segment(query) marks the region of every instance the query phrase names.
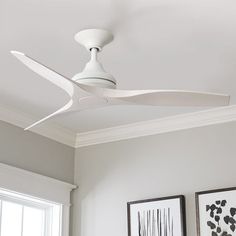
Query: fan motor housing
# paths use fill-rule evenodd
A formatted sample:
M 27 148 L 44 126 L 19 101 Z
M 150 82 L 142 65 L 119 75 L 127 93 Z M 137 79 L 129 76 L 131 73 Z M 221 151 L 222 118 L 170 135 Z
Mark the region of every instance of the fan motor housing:
M 97 53 L 101 51 L 104 46 L 109 43 L 113 40 L 113 35 L 108 31 L 100 29 L 89 29 L 81 31 L 75 35 L 75 40 L 85 47 L 91 54 L 91 59 L 86 65 L 84 69 L 81 73 L 75 75 L 72 79 L 77 82 L 83 84 L 100 87 L 107 88 L 115 89 L 116 87 L 116 81 L 114 77 L 110 74 L 105 71 L 102 65 L 97 59 Z
M 91 75 L 87 75 L 82 72 L 83 73 L 76 74 L 72 79 L 79 83 L 93 86 L 107 88 L 115 89 L 116 87 L 116 83 L 113 77 L 109 74 L 98 75 L 98 74 Z
M 105 71 L 102 66 L 99 62 L 95 60 L 90 60 L 86 65 L 86 66 L 82 72 L 75 75 L 72 79 L 73 80 L 83 84 L 87 84 L 88 85 L 115 89 L 116 87 L 116 81 L 114 77 L 110 74 Z

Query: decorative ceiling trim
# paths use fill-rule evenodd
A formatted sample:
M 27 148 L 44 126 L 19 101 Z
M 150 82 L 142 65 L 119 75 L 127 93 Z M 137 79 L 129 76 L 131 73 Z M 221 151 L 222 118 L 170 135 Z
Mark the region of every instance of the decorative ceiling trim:
M 115 127 L 80 133 L 76 133 L 68 129 L 62 127 L 54 123 L 46 123 L 41 126 L 38 126 L 31 130 L 33 132 L 51 139 L 69 146 L 76 148 L 87 146 L 123 140 L 158 134 L 193 128 L 229 122 L 236 120 L 236 105 L 206 110 L 198 112 L 184 114 L 158 119 L 134 123 Z M 0 120 L 4 121 L 22 128 L 26 127 L 31 123 L 33 123 L 36 119 L 14 109 L 1 106 L 0 109 Z
M 49 138 L 66 145 L 73 147 L 75 147 L 75 145 L 76 133 L 68 129 L 62 127 L 56 124 L 46 123 L 41 126 L 36 127 L 30 131 L 36 133 L 45 137 Z M 30 116 L 23 113 L 15 109 L 9 107 L 5 107 L 1 105 L 0 110 L 0 120 L 1 120 L 19 127 L 24 128 L 26 127 L 37 120 L 37 118 L 30 117 Z M 30 132 L 26 131 L 24 132 Z
M 173 116 L 165 118 L 146 121 L 125 125 L 104 129 L 82 133 L 77 133 L 76 143 L 75 148 L 92 145 L 117 141 L 146 136 L 152 135 L 193 128 L 222 123 L 228 122 L 236 120 L 236 105 L 228 106 L 229 107 L 218 108 L 191 113 Z

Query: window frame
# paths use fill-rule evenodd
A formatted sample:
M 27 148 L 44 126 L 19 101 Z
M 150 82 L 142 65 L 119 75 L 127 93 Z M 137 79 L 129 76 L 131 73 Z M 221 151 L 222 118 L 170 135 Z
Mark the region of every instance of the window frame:
M 45 176 L 4 164 L 0 163 L 0 188 L 4 190 L 10 191 L 21 194 L 27 198 L 27 195 L 32 197 L 39 201 L 40 199 L 44 200 L 49 203 L 47 204 L 54 203 L 61 205 L 60 214 L 61 219 L 61 223 L 60 227 L 61 229 L 60 236 L 69 236 L 69 220 L 71 203 L 70 202 L 70 194 L 73 189 L 78 188 L 75 185 Z
M 24 228 L 23 226 L 24 222 L 24 215 L 25 207 L 28 207 L 41 210 L 45 213 L 43 218 L 44 223 L 43 228 L 44 226 L 44 232 L 43 236 L 51 236 L 52 234 L 53 214 L 53 207 L 57 206 L 58 208 L 59 206 L 59 221 L 61 221 L 60 213 L 61 209 L 61 204 L 58 204 L 50 203 L 46 201 L 37 199 L 37 201 L 34 197 L 28 196 L 24 196 L 21 194 L 10 191 L 3 189 L 0 188 L 0 234 L 1 236 L 2 220 L 2 206 L 3 202 L 8 202 L 20 205 L 22 208 L 22 220 L 21 225 L 22 223 L 22 229 L 21 236 L 23 232 Z M 59 231 L 61 234 L 61 225 L 59 225 Z

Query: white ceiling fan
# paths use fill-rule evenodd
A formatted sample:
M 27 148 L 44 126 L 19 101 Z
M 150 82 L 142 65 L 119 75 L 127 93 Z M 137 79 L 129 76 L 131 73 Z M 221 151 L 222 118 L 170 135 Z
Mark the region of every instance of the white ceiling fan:
M 81 111 L 87 109 L 96 108 L 109 105 L 129 104 L 160 106 L 224 106 L 229 105 L 230 96 L 221 94 L 202 92 L 178 90 L 120 90 L 116 89 L 116 81 L 113 76 L 105 71 L 97 58 L 97 53 L 101 51 L 104 46 L 113 40 L 113 35 L 108 31 L 100 29 L 88 29 L 80 32 L 75 35 L 75 40 L 85 47 L 91 54 L 91 58 L 82 72 L 77 74 L 71 79 L 64 76 L 42 64 L 31 58 L 23 53 L 16 51 L 11 51 L 12 54 L 24 64 L 36 73 L 62 89 L 69 95 L 70 99 L 63 107 L 46 117 L 36 122 L 25 129 L 25 131 L 57 115 L 71 111 Z M 85 98 L 80 98 L 79 94 L 81 93 L 81 89 L 93 95 Z

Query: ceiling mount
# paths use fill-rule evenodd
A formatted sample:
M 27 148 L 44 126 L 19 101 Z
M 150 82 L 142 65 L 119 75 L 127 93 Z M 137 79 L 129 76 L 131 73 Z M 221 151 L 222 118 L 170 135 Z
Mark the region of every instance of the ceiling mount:
M 101 29 L 87 29 L 79 32 L 75 35 L 74 39 L 88 50 L 90 51 L 93 48 L 97 48 L 100 52 L 102 49 L 102 48 L 113 40 L 113 36 L 109 31 Z

